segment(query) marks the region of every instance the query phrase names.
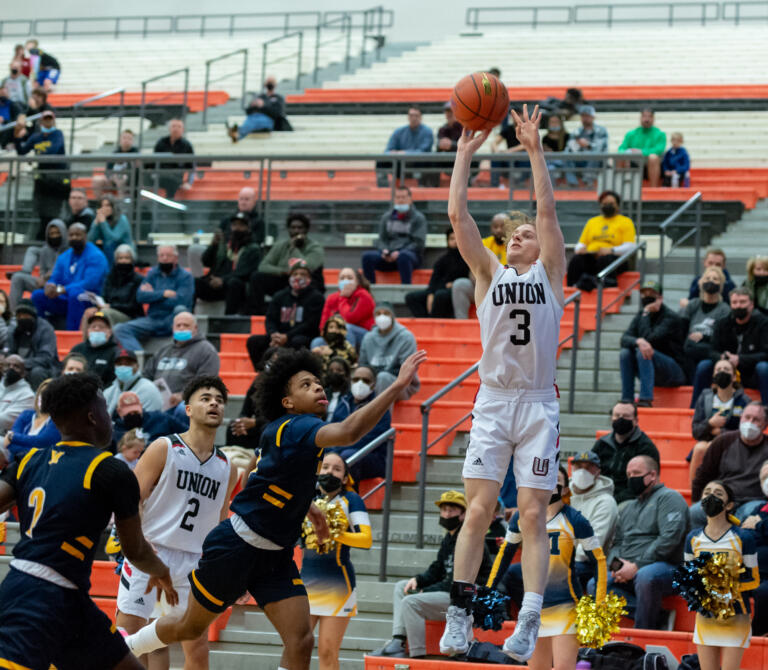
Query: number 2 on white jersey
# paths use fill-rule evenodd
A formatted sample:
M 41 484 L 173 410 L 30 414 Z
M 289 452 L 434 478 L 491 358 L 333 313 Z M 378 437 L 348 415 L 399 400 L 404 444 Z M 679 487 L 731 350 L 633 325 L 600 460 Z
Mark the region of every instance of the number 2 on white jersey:
M 42 514 L 46 495 L 45 490 L 41 487 L 37 487 L 31 491 L 28 500 L 28 505 L 35 508 L 34 509 L 31 522 L 29 528 L 24 532 L 28 537 L 32 538 L 32 533 Z

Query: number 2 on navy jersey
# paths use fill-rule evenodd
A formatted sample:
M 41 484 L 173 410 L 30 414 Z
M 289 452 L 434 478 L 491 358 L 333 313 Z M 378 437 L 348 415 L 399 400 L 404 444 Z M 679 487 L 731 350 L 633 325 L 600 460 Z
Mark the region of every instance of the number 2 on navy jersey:
M 515 320 L 515 324 L 517 327 L 517 332 L 510 336 L 510 341 L 516 345 L 527 345 L 530 341 L 531 337 L 530 330 L 530 313 L 524 309 L 515 309 L 510 312 L 509 318 Z
M 41 487 L 35 487 L 30 493 L 28 500 L 28 505 L 34 508 L 31 522 L 29 528 L 24 532 L 28 537 L 32 538 L 32 533 L 42 514 L 46 495 L 45 490 Z

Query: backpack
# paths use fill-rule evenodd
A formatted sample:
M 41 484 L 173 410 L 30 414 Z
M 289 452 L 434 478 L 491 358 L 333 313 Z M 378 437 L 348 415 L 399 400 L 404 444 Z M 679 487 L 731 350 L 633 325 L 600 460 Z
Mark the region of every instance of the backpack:
M 678 666 L 678 670 L 701 670 L 699 659 L 697 654 L 685 654 L 681 659 L 680 665 Z
M 456 658 L 465 662 L 488 663 L 507 665 L 515 665 L 518 663 L 501 651 L 500 647 L 489 642 L 481 642 L 476 640 L 471 643 L 469 648 L 465 655 Z
M 636 645 L 623 642 L 610 642 L 599 649 L 581 648 L 578 654 L 578 660 L 584 660 L 590 662 L 593 670 L 615 670 L 619 668 L 626 670 L 668 670 L 668 665 L 664 656 L 657 653 L 646 653 L 644 649 Z

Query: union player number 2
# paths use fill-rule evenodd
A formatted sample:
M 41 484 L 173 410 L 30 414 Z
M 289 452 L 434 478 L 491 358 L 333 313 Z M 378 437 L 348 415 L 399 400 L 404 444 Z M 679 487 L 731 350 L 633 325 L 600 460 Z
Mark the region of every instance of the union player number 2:
M 516 345 L 527 345 L 531 340 L 530 325 L 531 318 L 529 312 L 524 309 L 515 309 L 510 312 L 509 318 L 515 321 L 515 325 L 518 330 L 510 336 L 510 341 Z

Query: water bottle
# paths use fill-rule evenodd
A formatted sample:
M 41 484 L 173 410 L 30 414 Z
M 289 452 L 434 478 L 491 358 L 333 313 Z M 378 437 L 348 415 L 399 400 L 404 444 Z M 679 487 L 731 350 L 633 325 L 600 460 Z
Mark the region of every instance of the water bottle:
M 577 662 L 576 667 L 575 665 L 576 670 L 589 670 L 592 668 L 592 664 L 588 661 L 586 660 L 582 660 Z
M 680 180 L 679 173 L 674 171 L 671 177 L 671 186 L 674 188 L 678 188 L 680 184 L 679 185 Z

